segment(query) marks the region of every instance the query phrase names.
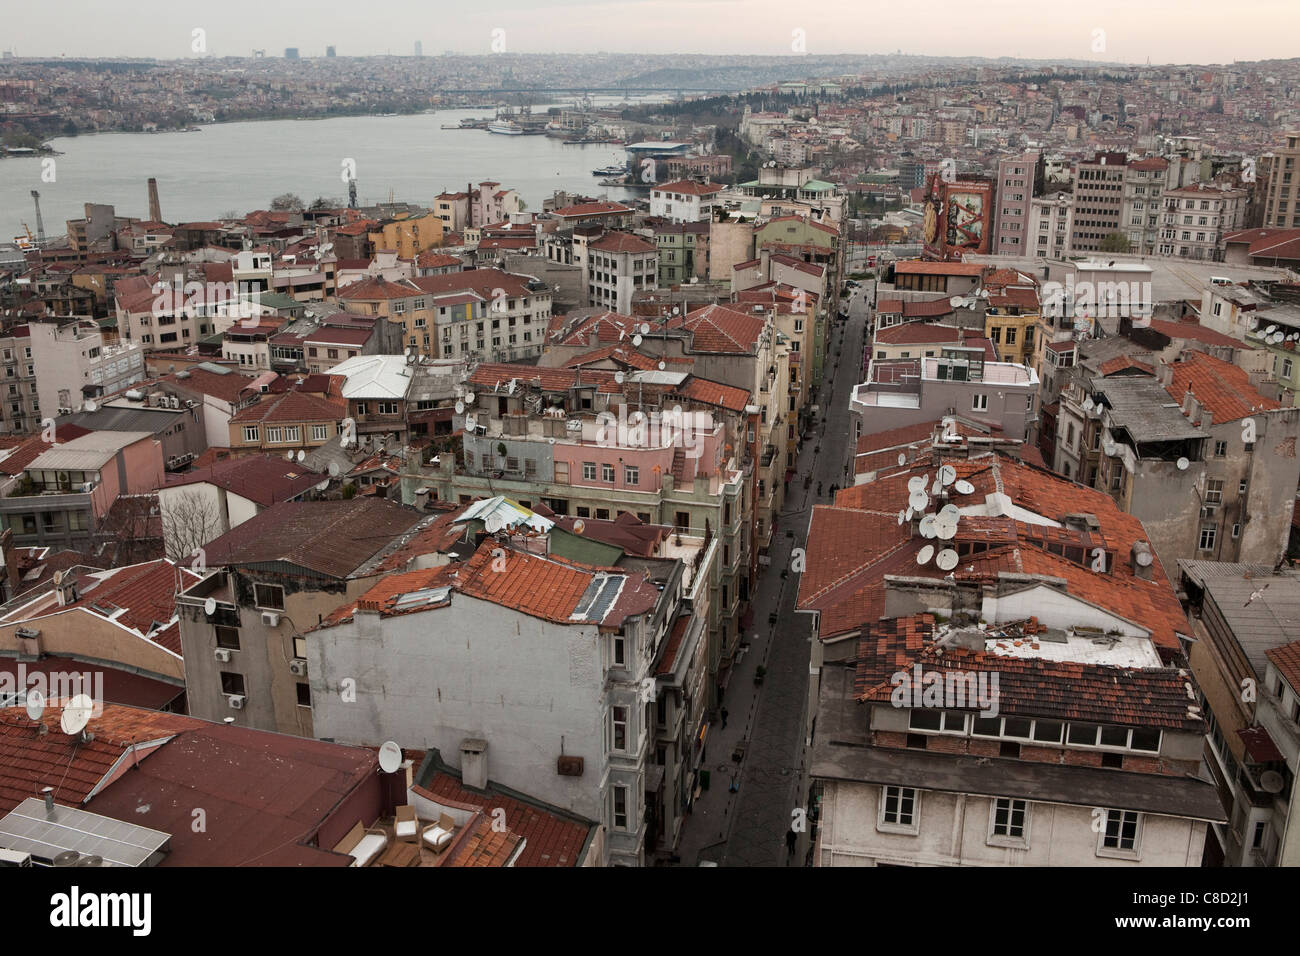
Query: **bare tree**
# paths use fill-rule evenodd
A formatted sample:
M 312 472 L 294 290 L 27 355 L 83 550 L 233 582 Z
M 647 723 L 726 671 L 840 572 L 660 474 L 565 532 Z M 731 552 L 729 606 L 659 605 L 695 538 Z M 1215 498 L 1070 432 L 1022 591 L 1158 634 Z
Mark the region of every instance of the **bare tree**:
M 163 538 L 167 557 L 179 563 L 187 563 L 200 548 L 220 535 L 223 531 L 220 515 L 214 501 L 197 491 L 188 491 L 172 498 L 163 506 L 162 513 Z

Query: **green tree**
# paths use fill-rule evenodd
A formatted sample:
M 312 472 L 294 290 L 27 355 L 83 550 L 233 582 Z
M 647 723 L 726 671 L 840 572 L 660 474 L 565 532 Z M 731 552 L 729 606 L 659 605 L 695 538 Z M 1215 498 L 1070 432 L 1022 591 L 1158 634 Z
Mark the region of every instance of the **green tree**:
M 300 212 L 304 210 L 304 203 L 296 194 L 286 193 L 274 198 L 271 203 L 271 210 L 276 211 L 298 211 Z
M 1112 253 L 1128 253 L 1131 248 L 1130 242 L 1124 234 L 1117 232 L 1113 232 L 1104 237 L 1101 242 L 1099 247 L 1100 251 Z

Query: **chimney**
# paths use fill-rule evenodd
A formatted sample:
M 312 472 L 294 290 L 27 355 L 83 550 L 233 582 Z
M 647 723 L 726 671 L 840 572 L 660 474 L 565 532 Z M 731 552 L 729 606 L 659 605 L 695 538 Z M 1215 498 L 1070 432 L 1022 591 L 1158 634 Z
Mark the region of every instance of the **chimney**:
M 1158 383 L 1163 387 L 1168 388 L 1172 383 L 1172 367 L 1168 362 L 1161 361 L 1157 370 L 1157 375 Z
M 55 806 L 53 796 L 54 789 L 48 786 L 42 789 L 47 817 L 53 819 L 55 812 Z
M 1195 420 L 1199 404 L 1195 396 L 1190 383 L 1182 399 L 1182 412 L 1191 419 Z
M 461 744 L 461 773 L 463 785 L 467 788 L 480 791 L 486 789 L 488 779 L 486 750 L 488 745 L 486 740 L 474 738 L 465 738 Z
M 158 191 L 156 178 L 152 177 L 148 179 L 148 191 L 149 217 L 152 222 L 162 222 Z

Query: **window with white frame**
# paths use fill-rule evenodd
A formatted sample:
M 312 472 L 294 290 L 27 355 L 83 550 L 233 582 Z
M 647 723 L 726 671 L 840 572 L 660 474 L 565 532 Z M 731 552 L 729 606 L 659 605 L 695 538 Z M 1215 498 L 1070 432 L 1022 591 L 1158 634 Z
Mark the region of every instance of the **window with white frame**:
M 888 786 L 883 786 L 877 826 L 878 829 L 891 832 L 917 833 L 919 829 L 918 792 L 915 788 Z
M 625 830 L 629 829 L 629 809 L 628 804 L 629 788 L 622 785 L 614 785 L 611 790 L 612 812 L 612 825 L 614 829 Z
M 244 442 L 257 442 L 259 438 L 259 428 L 256 426 L 244 426 L 243 430 Z
M 611 748 L 616 751 L 623 752 L 628 751 L 628 707 L 616 705 L 611 708 Z
M 991 805 L 989 838 L 988 842 L 995 845 L 1027 846 L 1028 820 L 1028 804 L 1026 800 L 1010 798 L 995 798 Z
M 972 411 L 983 411 L 988 409 L 988 398 L 987 394 L 976 394 L 972 396 Z
M 328 425 L 312 425 L 312 439 L 315 441 L 324 441 L 328 439 Z
M 1107 809 L 1105 813 L 1104 825 L 1099 835 L 1097 855 L 1136 858 L 1140 851 L 1140 844 L 1142 815 L 1136 811 L 1129 810 Z
M 584 480 L 596 481 L 597 465 L 593 462 L 584 462 L 582 468 L 582 475 Z
M 602 481 L 612 483 L 615 479 L 615 470 L 613 465 L 607 463 L 602 465 Z

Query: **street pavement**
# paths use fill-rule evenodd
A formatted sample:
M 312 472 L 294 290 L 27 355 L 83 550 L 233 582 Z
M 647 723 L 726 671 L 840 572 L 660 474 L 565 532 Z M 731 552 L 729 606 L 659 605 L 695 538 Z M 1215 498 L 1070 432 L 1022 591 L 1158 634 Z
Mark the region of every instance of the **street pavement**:
M 854 444 L 849 437 L 852 425 L 848 407 L 850 392 L 858 382 L 870 290 L 855 294 L 847 323 L 834 322 L 822 389 L 810 402 L 820 405 L 820 414 L 798 454 L 797 468 L 769 549 L 770 564 L 760 572 L 753 600 L 754 627 L 721 704 L 728 711 L 726 728 L 715 714 L 702 766 L 711 772 L 710 789 L 703 792 L 687 818 L 677 852 L 681 865 L 695 866 L 706 860 L 724 866 L 803 866 L 808 855 L 807 832 L 791 855 L 785 842 L 797 809 L 806 809 L 807 793 L 797 793 L 803 773 L 811 631 L 808 616 L 794 612 L 799 576 L 790 570 L 792 549 L 805 546 L 812 506 L 831 501 L 830 484 L 850 485 Z M 740 742 L 747 742 L 743 761 L 734 762 L 733 753 Z M 762 685 L 753 684 L 757 666 L 767 667 Z M 811 472 L 811 486 L 805 490 L 803 478 Z

